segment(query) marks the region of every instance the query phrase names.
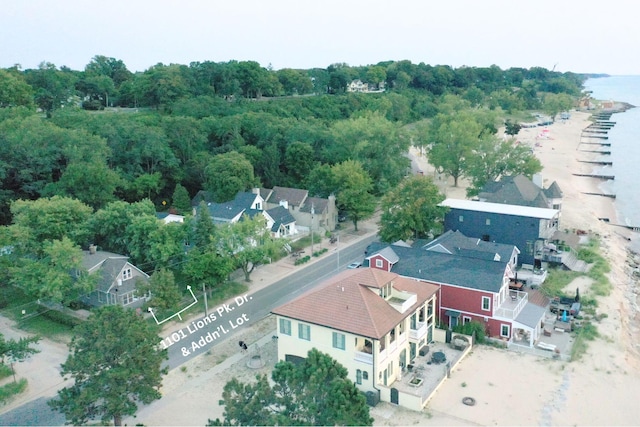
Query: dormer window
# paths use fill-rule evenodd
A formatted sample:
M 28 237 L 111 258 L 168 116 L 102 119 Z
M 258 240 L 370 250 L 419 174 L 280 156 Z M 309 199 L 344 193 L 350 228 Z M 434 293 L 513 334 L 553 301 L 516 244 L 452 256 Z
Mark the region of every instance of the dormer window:
M 391 296 L 392 290 L 392 285 L 391 283 L 387 283 L 387 284 L 381 287 L 379 291 L 379 295 L 384 299 L 386 300 L 387 299 Z
M 132 272 L 131 268 L 127 268 L 122 271 L 122 276 L 123 280 L 127 280 L 132 278 Z

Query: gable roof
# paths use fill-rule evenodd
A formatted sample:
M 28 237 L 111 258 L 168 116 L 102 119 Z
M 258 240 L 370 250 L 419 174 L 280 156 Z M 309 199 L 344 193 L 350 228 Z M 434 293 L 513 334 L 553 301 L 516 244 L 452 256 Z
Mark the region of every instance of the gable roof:
M 321 198 L 313 197 L 308 197 L 305 201 L 304 205 L 300 209 L 301 212 L 305 212 L 310 213 L 312 206 L 315 214 L 326 213 L 329 201 L 330 200 Z
M 97 251 L 94 253 L 85 253 L 82 260 L 82 266 L 91 274 L 98 274 L 99 279 L 96 288 L 103 292 L 108 292 L 112 286 L 118 275 L 124 268 L 128 262 L 128 258 L 129 257 L 113 253 L 102 251 Z
M 197 207 L 203 200 L 206 204 L 213 201 L 213 196 L 210 192 L 202 190 L 201 190 L 196 193 L 196 195 L 192 198 L 191 203 L 192 207 Z
M 555 180 L 547 189 L 543 190 L 547 198 L 552 199 L 562 198 L 563 197 L 563 193 L 560 188 L 560 187 Z
M 487 183 L 478 195 L 480 199 L 487 202 L 544 208 L 549 208 L 549 202 L 542 189 L 535 184 L 529 179 L 523 175 L 515 176 L 503 176 L 500 180 Z
M 273 219 L 274 223 L 270 230 L 273 232 L 277 232 L 282 225 L 290 224 L 295 222 L 295 219 L 287 209 L 282 206 L 277 206 L 277 207 L 264 211 Z
M 514 252 L 519 253 L 521 252 L 513 245 L 484 241 L 481 239 L 468 237 L 459 231 L 455 231 L 449 230 L 430 242 L 421 247 L 426 250 L 458 255 L 463 256 L 494 260 L 497 253 L 499 259 L 507 261 L 510 259 Z
M 303 204 L 308 195 L 308 191 L 306 190 L 284 187 L 279 187 L 275 186 L 272 191 L 267 201 L 269 203 L 278 204 L 282 201 L 287 201 L 289 205 L 295 206 L 299 206 Z
M 436 285 L 401 277 L 396 274 L 376 269 L 364 268 L 344 271 L 303 295 L 273 310 L 274 314 L 374 339 L 379 339 L 383 337 L 402 320 L 412 314 L 418 306 L 432 297 L 439 290 Z M 394 289 L 417 294 L 417 302 L 402 314 L 396 310 L 376 292 L 369 288 L 379 288 L 392 281 Z
M 379 242 L 373 242 L 367 249 L 369 254 L 366 259 L 368 263 L 372 257 L 386 255 L 389 248 L 398 257 L 398 261 L 393 264 L 391 271 L 405 277 L 415 278 L 435 283 L 452 285 L 498 293 L 502 287 L 504 277 L 508 270 L 508 263 L 509 259 L 497 260 L 487 257 L 469 256 L 465 253 L 450 254 L 419 248 L 390 245 Z
M 558 216 L 559 210 L 552 209 L 524 206 L 486 202 L 449 198 L 440 203 L 441 206 L 445 206 L 454 209 L 465 210 L 469 211 L 493 213 L 503 215 L 509 215 L 542 219 L 552 219 Z
M 253 204 L 259 195 L 251 192 L 238 192 L 234 199 L 228 202 L 220 203 L 211 202 L 207 204 L 209 212 L 214 221 L 218 221 L 227 222 L 232 220 L 246 211 L 251 210 Z M 253 216 L 256 213 L 253 213 L 249 216 Z

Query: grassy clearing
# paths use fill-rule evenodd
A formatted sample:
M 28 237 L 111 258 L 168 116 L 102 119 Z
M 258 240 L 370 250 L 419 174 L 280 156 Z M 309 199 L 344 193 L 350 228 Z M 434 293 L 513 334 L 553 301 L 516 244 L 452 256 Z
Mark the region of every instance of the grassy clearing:
M 71 335 L 73 328 L 81 321 L 63 313 L 40 306 L 20 289 L 12 286 L 2 286 L 0 289 L 0 300 L 7 301 L 7 304 L 3 307 L 2 314 L 10 318 L 16 322 L 17 327 L 28 332 L 57 341 L 63 342 L 67 342 Z
M 12 375 L 12 371 L 10 367 L 4 364 L 0 363 L 0 379 L 3 379 Z
M 606 274 L 610 272 L 610 266 L 608 262 L 600 253 L 600 243 L 598 239 L 592 238 L 589 244 L 580 248 L 578 252 L 578 259 L 582 260 L 591 265 L 590 269 L 585 275 L 593 280 L 589 295 L 581 295 L 580 300 L 582 308 L 581 316 L 592 316 L 596 321 L 600 321 L 604 315 L 597 315 L 597 297 L 606 296 L 610 294 L 612 286 Z M 549 273 L 541 289 L 548 297 L 567 296 L 563 291 L 572 280 L 584 274 L 583 273 L 554 269 L 549 271 Z M 599 335 L 596 324 L 587 321 L 575 329 L 575 339 L 571 351 L 571 361 L 579 360 L 587 351 L 589 341 L 595 340 Z
M 6 402 L 12 397 L 21 393 L 26 390 L 27 384 L 27 380 L 23 378 L 16 382 L 9 383 L 1 387 L 0 388 L 0 403 L 4 404 Z
M 585 322 L 580 328 L 576 328 L 576 337 L 571 350 L 571 361 L 577 361 L 585 354 L 588 347 L 588 341 L 592 341 L 599 337 L 599 333 L 595 325 L 589 322 Z

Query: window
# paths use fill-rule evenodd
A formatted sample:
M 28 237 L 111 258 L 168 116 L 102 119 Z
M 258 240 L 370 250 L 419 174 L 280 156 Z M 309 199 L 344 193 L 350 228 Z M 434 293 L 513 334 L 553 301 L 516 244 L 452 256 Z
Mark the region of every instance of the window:
M 485 225 L 489 226 L 491 225 L 491 221 L 488 217 L 485 221 Z
M 503 337 L 507 337 L 507 339 L 510 335 L 510 325 L 504 324 L 502 324 L 501 327 L 501 336 Z
M 364 380 L 368 380 L 368 371 L 362 371 L 362 377 Z
M 383 260 L 381 259 L 376 259 L 376 267 L 378 268 L 382 268 L 383 266 Z
M 287 319 L 282 319 L 282 317 L 279 321 L 280 331 L 281 334 L 289 335 L 290 337 L 291 333 L 291 321 Z
M 491 310 L 490 309 L 490 298 L 486 296 L 483 296 L 482 299 L 482 310 L 487 311 Z
M 131 268 L 127 268 L 122 271 L 122 276 L 123 280 L 127 280 L 131 278 L 132 278 L 132 273 Z
M 135 291 L 127 293 L 126 293 L 122 295 L 122 297 L 123 305 L 127 305 L 132 303 L 138 299 L 139 298 L 135 297 Z
M 466 324 L 471 322 L 471 318 L 467 316 L 463 316 L 463 324 Z
M 417 314 L 415 313 L 411 316 L 410 323 L 410 327 L 412 330 L 416 330 L 417 328 Z
M 459 218 L 459 222 L 463 222 L 464 218 L 463 215 L 460 215 Z
M 385 336 L 381 338 L 380 343 L 380 352 L 384 351 L 386 347 L 386 336 Z
M 390 332 L 389 334 L 390 338 L 390 343 L 393 343 L 395 340 L 395 326 Z
M 362 371 L 359 369 L 357 369 L 356 372 L 356 383 L 358 384 L 362 384 Z
M 310 341 L 310 325 L 300 323 L 298 324 L 299 334 L 299 338 L 302 339 Z
M 345 350 L 345 335 L 341 333 L 333 332 L 333 347 L 338 349 Z
M 403 321 L 399 323 L 398 328 L 398 334 L 401 335 L 405 332 L 405 321 L 407 320 L 403 320 Z

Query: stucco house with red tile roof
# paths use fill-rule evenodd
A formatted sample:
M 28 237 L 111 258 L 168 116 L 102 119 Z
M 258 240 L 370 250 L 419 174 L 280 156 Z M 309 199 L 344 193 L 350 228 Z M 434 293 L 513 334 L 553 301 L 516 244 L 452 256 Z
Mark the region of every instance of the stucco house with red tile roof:
M 294 362 L 304 359 L 310 349 L 315 348 L 330 355 L 347 369 L 350 377 L 363 392 L 379 393 L 380 400 L 391 402 L 392 384 L 401 378 L 402 370 L 412 363 L 422 347 L 432 341 L 435 327 L 435 312 L 438 289 L 436 285 L 407 278 L 382 270 L 364 268 L 344 271 L 299 297 L 273 310 L 277 318 L 278 332 L 278 359 Z M 425 399 L 415 405 L 427 404 Z

